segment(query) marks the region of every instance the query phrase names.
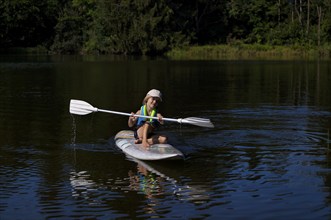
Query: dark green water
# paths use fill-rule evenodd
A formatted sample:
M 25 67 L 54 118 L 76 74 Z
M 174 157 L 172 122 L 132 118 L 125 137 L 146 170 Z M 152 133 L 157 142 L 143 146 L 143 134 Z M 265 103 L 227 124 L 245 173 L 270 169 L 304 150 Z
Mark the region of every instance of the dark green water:
M 108 219 L 121 218 L 213 219 L 222 217 L 228 219 L 331 219 L 331 152 L 330 141 L 331 117 L 331 63 L 326 61 L 175 61 L 105 57 L 79 57 L 69 56 L 59 57 L 37 56 L 0 56 L 0 219 Z M 175 118 L 192 116 L 210 118 L 216 126 L 212 129 L 168 122 L 160 130 L 169 136 L 170 142 L 185 154 L 187 159 L 179 162 L 144 162 L 129 160 L 114 144 L 113 137 L 119 130 L 126 129 L 127 117 L 102 113 L 80 116 L 69 115 L 69 102 L 71 98 L 84 100 L 99 108 L 125 112 L 137 111 L 147 91 L 152 88 L 160 89 L 165 96 L 159 111 L 166 117 Z

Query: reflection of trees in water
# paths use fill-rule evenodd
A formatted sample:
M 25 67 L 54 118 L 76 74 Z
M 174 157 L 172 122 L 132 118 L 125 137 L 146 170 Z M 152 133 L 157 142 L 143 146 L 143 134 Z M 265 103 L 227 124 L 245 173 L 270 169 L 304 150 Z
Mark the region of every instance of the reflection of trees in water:
M 264 62 L 251 62 L 246 65 L 229 65 L 223 66 L 228 74 L 217 76 L 227 83 L 222 86 L 220 91 L 224 92 L 222 102 L 232 104 L 234 103 L 247 102 L 252 104 L 257 103 L 271 103 L 285 105 L 318 105 L 329 106 L 330 100 L 329 71 L 329 63 L 322 61 L 313 61 L 309 62 L 303 61 L 286 61 L 278 65 L 277 61 L 266 61 Z M 218 95 L 214 100 L 220 100 Z

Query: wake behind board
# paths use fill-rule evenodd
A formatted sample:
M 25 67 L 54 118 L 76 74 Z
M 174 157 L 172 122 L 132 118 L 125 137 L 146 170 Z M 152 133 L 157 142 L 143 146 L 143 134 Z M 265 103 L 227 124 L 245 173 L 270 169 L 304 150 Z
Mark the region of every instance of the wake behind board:
M 134 144 L 135 140 L 133 131 L 129 130 L 122 130 L 116 134 L 115 139 L 116 146 L 120 148 L 124 153 L 132 157 L 142 160 L 176 160 L 183 159 L 184 157 L 183 153 L 178 150 L 171 145 L 167 144 L 155 144 L 150 146 L 149 149 L 145 149 L 142 145 L 143 144 Z

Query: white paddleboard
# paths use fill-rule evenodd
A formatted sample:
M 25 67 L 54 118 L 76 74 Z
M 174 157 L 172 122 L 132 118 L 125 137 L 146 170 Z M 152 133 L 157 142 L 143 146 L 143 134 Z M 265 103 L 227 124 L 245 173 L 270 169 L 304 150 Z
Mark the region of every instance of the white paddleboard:
M 147 149 L 142 146 L 142 144 L 134 144 L 135 140 L 133 131 L 129 130 L 124 130 L 117 133 L 114 139 L 117 146 L 118 147 L 126 154 L 132 157 L 142 160 L 176 160 L 183 159 L 184 157 L 183 153 L 178 150 L 171 145 L 167 144 L 156 144 L 152 145 Z

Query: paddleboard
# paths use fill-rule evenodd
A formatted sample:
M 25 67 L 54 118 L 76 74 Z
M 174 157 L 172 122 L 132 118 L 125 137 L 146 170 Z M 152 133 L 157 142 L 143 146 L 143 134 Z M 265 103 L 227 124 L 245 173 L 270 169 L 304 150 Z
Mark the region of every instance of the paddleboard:
M 147 149 L 140 144 L 135 144 L 134 132 L 130 130 L 122 130 L 116 134 L 115 139 L 116 146 L 121 149 L 124 153 L 132 157 L 142 160 L 179 160 L 184 158 L 184 157 L 183 153 L 178 150 L 171 145 L 169 144 L 156 144 L 152 145 Z

